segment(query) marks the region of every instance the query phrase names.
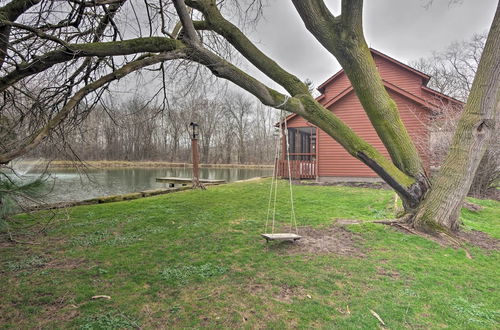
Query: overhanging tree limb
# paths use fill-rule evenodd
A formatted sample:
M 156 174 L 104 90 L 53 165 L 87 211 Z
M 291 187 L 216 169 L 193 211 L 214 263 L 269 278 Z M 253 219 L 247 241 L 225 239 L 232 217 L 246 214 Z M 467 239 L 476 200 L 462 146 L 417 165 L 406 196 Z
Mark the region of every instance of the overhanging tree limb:
M 60 111 L 45 125 L 20 144 L 14 149 L 0 155 L 0 164 L 5 164 L 18 157 L 30 151 L 39 145 L 49 134 L 52 130 L 63 122 L 69 114 L 79 103 L 87 95 L 111 82 L 122 78 L 130 73 L 151 65 L 174 59 L 184 58 L 186 54 L 184 50 L 176 50 L 156 55 L 147 55 L 143 58 L 130 62 L 119 69 L 98 79 L 82 88 L 72 96 Z
M 149 37 L 147 38 L 138 38 L 121 41 L 103 42 L 80 44 L 69 44 L 69 49 L 66 47 L 60 48 L 40 56 L 28 63 L 22 63 L 15 69 L 0 79 L 0 93 L 22 79 L 27 77 L 44 71 L 57 64 L 69 61 L 76 58 L 94 56 L 108 56 L 129 55 L 138 53 L 155 52 L 166 52 L 186 47 L 181 41 L 164 37 Z
M 255 95 L 266 105 L 287 110 L 298 114 L 325 131 L 336 140 L 352 155 L 366 164 L 382 177 L 407 200 L 414 203 L 419 199 L 413 194 L 412 186 L 415 181 L 395 167 L 391 161 L 387 159 L 374 148 L 363 140 L 351 129 L 330 111 L 321 106 L 307 91 L 300 91 L 288 100 L 282 95 L 264 85 L 207 49 L 199 42 L 197 34 L 185 34 L 184 42 L 190 45 L 190 58 L 207 67 L 217 76 L 231 81 Z M 284 84 L 284 87 L 295 87 L 299 84 L 306 88 L 305 84 L 281 68 L 253 45 L 235 26 L 223 19 L 211 0 L 205 1 L 195 1 L 199 9 L 204 13 L 206 21 L 213 30 L 221 34 L 245 55 L 257 63 L 261 63 L 262 71 L 267 74 L 277 69 L 281 74 L 277 80 Z M 181 12 L 179 15 L 182 23 L 186 29 L 193 29 L 193 24 L 187 16 Z M 183 1 L 175 1 L 177 11 L 185 11 Z M 282 77 L 298 80 L 290 84 L 290 80 Z M 199 4 L 209 6 L 209 10 Z M 190 35 L 196 40 L 188 40 Z M 216 19 L 217 24 L 212 23 Z
M 289 94 L 293 96 L 301 94 L 309 94 L 308 87 L 298 78 L 285 70 L 274 61 L 266 55 L 258 48 L 242 33 L 240 29 L 223 17 L 216 5 L 215 0 L 187 0 L 187 4 L 200 11 L 204 15 L 206 23 L 212 30 L 223 37 L 237 50 L 263 73 L 286 89 Z
M 264 104 L 273 107 L 286 110 L 298 114 L 325 131 L 343 146 L 350 154 L 363 162 L 388 181 L 391 186 L 406 199 L 414 203 L 418 202 L 419 196 L 412 189 L 415 180 L 402 172 L 395 165 L 372 146 L 358 136 L 353 130 L 320 104 L 310 95 L 301 95 L 287 99 L 286 96 L 268 87 L 215 54 L 204 48 L 199 48 L 194 50 L 190 48 L 189 59 L 205 66 L 216 76 L 231 81 L 254 95 Z

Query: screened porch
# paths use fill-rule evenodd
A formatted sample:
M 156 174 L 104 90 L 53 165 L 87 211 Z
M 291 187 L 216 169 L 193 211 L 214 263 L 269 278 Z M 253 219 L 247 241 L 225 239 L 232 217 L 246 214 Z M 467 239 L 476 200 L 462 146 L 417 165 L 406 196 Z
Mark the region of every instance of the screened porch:
M 288 135 L 288 149 L 286 146 L 286 139 L 283 133 L 282 136 L 283 152 L 276 165 L 278 176 L 285 178 L 291 177 L 293 179 L 315 179 L 317 175 L 317 128 L 309 126 L 307 127 L 289 127 L 287 131 Z

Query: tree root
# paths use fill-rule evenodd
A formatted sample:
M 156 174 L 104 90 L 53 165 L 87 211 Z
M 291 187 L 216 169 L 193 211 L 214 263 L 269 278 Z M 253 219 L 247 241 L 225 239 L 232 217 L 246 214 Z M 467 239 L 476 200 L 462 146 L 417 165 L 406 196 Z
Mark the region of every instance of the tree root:
M 409 225 L 404 221 L 402 221 L 397 219 L 395 220 L 388 220 L 378 221 L 374 221 L 374 223 L 378 223 L 386 225 L 395 226 L 415 235 L 422 236 L 427 235 L 427 234 L 415 230 Z
M 40 243 L 33 242 L 27 241 L 21 241 L 17 240 L 13 237 L 11 232 L 9 231 L 7 231 L 7 232 L 9 239 L 12 243 L 21 244 L 38 245 L 42 244 Z
M 192 183 L 192 187 L 193 189 L 197 189 L 206 190 L 206 186 L 198 180 L 197 180 L 193 178 Z
M 442 246 L 447 247 L 451 246 L 456 249 L 460 248 L 464 250 L 465 254 L 468 259 L 472 259 L 473 257 L 468 250 L 465 245 L 467 241 L 450 233 L 446 232 L 439 232 L 433 235 L 425 232 L 420 231 L 416 229 L 410 224 L 408 220 L 408 215 L 399 219 L 394 220 L 390 220 L 374 221 L 374 223 L 378 223 L 395 227 L 407 233 L 422 237 L 435 242 Z

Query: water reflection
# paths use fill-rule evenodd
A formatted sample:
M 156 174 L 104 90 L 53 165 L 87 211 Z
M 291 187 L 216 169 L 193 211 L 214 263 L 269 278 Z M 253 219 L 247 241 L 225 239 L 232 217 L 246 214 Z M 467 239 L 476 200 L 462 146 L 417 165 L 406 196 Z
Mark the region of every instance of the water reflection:
M 47 202 L 70 201 L 87 199 L 101 196 L 135 192 L 151 189 L 168 187 L 167 183 L 158 183 L 154 180 L 158 177 L 192 177 L 192 168 L 114 168 L 112 169 L 93 169 L 87 170 L 86 175 L 79 174 L 73 169 L 59 169 L 51 171 L 51 176 L 54 180 L 54 185 L 51 193 L 46 196 Z M 262 176 L 268 176 L 272 175 L 272 168 L 201 168 L 200 171 L 201 178 L 210 179 L 223 180 L 230 182 Z

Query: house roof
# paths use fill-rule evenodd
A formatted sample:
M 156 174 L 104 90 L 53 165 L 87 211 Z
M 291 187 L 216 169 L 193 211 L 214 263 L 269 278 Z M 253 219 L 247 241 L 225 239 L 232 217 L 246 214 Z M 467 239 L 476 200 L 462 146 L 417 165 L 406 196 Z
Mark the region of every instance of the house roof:
M 457 99 L 450 96 L 444 94 L 426 86 L 422 86 L 422 89 L 435 95 L 439 97 L 444 98 L 452 102 L 462 106 L 466 104 L 465 103 Z
M 464 105 L 464 103 L 454 98 L 441 93 L 426 86 L 431 77 L 430 76 L 407 65 L 395 59 L 372 48 L 370 48 L 371 53 L 379 56 L 421 77 L 422 79 L 422 89 L 440 98 L 444 98 L 451 102 L 460 105 Z M 388 89 L 410 99 L 420 105 L 429 110 L 434 111 L 438 109 L 439 105 L 434 102 L 428 100 L 407 91 L 383 79 L 382 79 L 384 86 Z M 331 83 L 345 71 L 342 69 L 324 82 L 317 88 L 322 94 L 316 98 L 316 101 L 324 101 L 325 96 L 324 91 L 326 86 Z M 334 97 L 323 104 L 326 109 L 353 91 L 352 84 Z M 293 118 L 298 114 L 291 114 L 284 119 L 287 121 Z
M 425 86 L 432 77 L 395 59 L 377 50 L 370 48 L 370 52 L 383 58 L 419 76 L 423 79 L 423 83 Z M 342 69 L 336 73 L 316 88 L 322 93 L 324 93 L 324 88 L 342 74 L 345 71 Z
M 433 111 L 439 110 L 439 105 L 435 103 L 420 97 L 409 92 L 383 79 L 382 81 L 386 89 L 390 90 L 411 100 L 418 104 L 422 105 L 426 109 Z M 327 108 L 334 104 L 352 92 L 354 89 L 351 85 L 338 94 L 334 97 L 322 105 Z M 287 121 L 298 115 L 294 113 L 286 117 Z M 319 96 L 316 100 L 320 100 Z

